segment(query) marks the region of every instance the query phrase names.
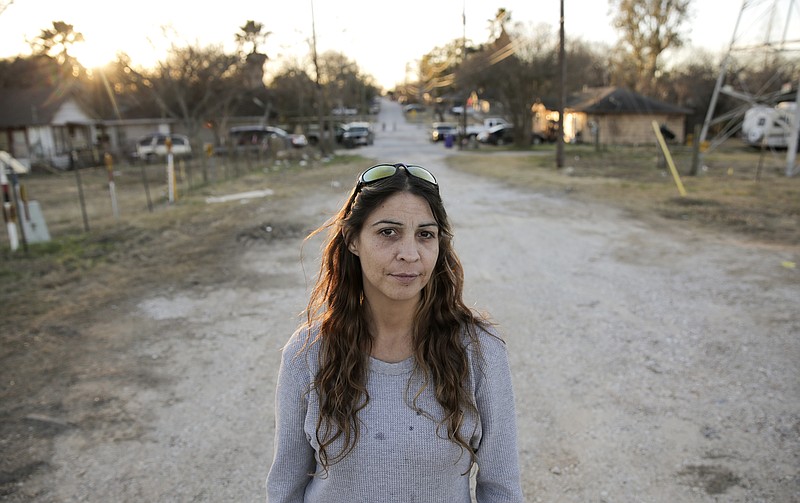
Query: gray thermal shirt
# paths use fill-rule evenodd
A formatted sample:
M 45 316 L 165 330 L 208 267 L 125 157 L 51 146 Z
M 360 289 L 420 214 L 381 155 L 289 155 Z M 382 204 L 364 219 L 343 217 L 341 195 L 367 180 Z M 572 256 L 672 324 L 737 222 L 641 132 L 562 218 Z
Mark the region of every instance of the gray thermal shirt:
M 284 349 L 278 379 L 275 414 L 276 422 L 274 460 L 267 478 L 267 503 L 470 503 L 469 453 L 446 437 L 446 428 L 437 424 L 444 414 L 429 385 L 416 400 L 417 411 L 409 405 L 422 382 L 413 357 L 397 363 L 388 363 L 370 357 L 367 384 L 370 403 L 358 413 L 361 430 L 355 448 L 325 473 L 318 463 L 317 421 L 319 416 L 318 395 L 308 391 L 318 368 L 318 344 L 302 350 L 308 332 L 297 332 Z M 502 341 L 486 332 L 478 330 L 482 358 L 467 344 L 470 367 L 468 388 L 477 407 L 479 418 L 469 415 L 460 431 L 477 455 L 476 499 L 480 503 L 523 502 L 518 459 L 514 398 L 506 346 Z M 338 453 L 341 442 L 328 447 L 329 456 Z

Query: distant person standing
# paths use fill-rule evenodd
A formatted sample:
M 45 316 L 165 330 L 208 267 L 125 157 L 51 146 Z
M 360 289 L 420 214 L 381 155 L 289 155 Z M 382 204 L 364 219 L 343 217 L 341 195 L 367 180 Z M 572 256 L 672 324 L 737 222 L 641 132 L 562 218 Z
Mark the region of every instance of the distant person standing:
M 440 195 L 436 178 L 423 167 L 400 164 L 380 164 L 363 171 L 343 208 L 313 235 L 328 230 L 319 277 L 311 295 L 306 320 L 284 347 L 276 394 L 276 430 L 274 460 L 267 479 L 268 503 L 420 502 L 425 503 L 470 503 L 470 470 L 477 465 L 476 496 L 478 503 L 523 502 L 517 452 L 514 399 L 506 346 L 486 319 L 471 311 L 462 301 L 463 269 L 452 245 L 452 232 Z

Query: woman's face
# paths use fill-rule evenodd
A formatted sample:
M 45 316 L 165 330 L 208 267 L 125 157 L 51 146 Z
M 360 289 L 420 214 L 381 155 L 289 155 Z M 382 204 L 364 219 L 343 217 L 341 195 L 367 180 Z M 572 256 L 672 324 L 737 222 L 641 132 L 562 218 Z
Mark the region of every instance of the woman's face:
M 429 281 L 438 258 L 439 248 L 439 228 L 425 199 L 407 192 L 400 192 L 389 197 L 369 215 L 360 231 L 353 239 L 347 248 L 359 258 L 361 263 L 365 297 L 372 304 L 388 301 L 418 301 L 422 290 Z

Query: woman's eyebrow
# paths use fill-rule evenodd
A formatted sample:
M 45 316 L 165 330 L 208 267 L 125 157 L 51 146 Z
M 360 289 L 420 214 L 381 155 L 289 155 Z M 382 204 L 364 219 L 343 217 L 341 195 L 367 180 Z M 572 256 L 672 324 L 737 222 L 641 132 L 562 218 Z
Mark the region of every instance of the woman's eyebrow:
M 406 224 L 401 222 L 388 219 L 382 219 L 372 224 L 372 226 L 385 225 L 392 225 L 402 227 Z M 433 222 L 423 223 L 418 226 L 419 228 L 426 227 L 437 227 L 438 229 L 438 225 L 434 220 Z
M 405 225 L 401 222 L 387 219 L 382 219 L 372 224 L 372 226 L 384 225 L 388 224 L 390 225 L 401 226 Z

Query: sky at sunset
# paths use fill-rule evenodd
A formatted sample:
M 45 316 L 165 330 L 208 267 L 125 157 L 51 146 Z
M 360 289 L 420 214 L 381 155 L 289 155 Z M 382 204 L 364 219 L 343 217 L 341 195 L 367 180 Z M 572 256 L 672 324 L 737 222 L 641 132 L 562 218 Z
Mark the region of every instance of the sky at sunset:
M 234 50 L 234 33 L 250 19 L 263 23 L 271 33 L 262 49 L 271 59 L 267 71 L 277 71 L 282 60 L 304 58 L 309 52 L 312 29 L 312 0 L 259 2 L 238 0 L 215 2 L 212 7 L 204 2 L 174 0 L 170 1 L 140 0 L 133 2 L 97 2 L 93 0 L 14 0 L 0 16 L 0 58 L 30 53 L 28 42 L 57 20 L 69 23 L 86 38 L 73 52 L 85 66 L 96 66 L 112 60 L 117 50 L 128 52 L 135 64 L 147 66 L 164 57 L 170 39 L 183 43 L 220 44 L 227 50 Z M 465 26 L 467 38 L 479 43 L 488 39 L 488 21 L 501 6 L 510 11 L 514 22 L 551 25 L 557 35 L 559 12 L 559 0 L 507 0 L 503 2 L 480 0 L 454 0 L 387 2 L 376 0 L 314 0 L 313 5 L 318 51 L 337 50 L 356 61 L 363 72 L 371 74 L 381 84 L 389 88 L 404 80 L 407 67 L 413 69 L 417 60 L 432 49 L 461 37 Z M 693 0 L 690 43 L 714 53 L 722 52 L 730 45 L 741 3 L 734 0 Z M 592 42 L 614 43 L 619 36 L 610 26 L 609 6 L 607 0 L 565 0 L 565 24 L 567 37 Z M 754 24 L 767 22 L 751 14 L 739 29 L 755 31 Z M 798 6 L 795 1 L 793 14 L 796 18 Z M 465 14 L 466 24 L 462 24 L 462 10 Z

